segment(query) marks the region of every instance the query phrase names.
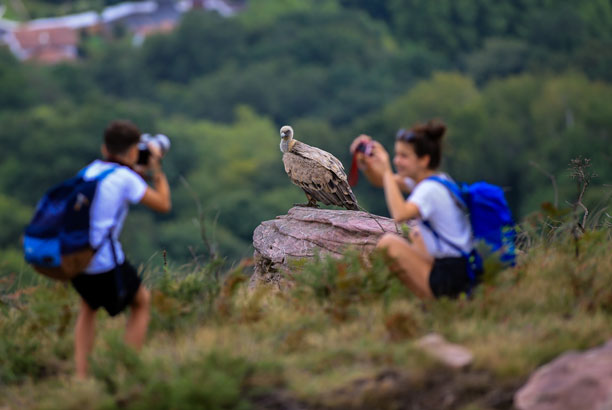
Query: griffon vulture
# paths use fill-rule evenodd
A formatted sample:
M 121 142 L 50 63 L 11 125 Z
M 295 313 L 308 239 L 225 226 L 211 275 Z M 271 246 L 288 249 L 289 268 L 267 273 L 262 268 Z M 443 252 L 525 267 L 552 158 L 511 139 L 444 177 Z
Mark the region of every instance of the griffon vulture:
M 337 158 L 327 152 L 294 139 L 292 127 L 285 125 L 280 130 L 281 139 L 280 149 L 283 154 L 282 158 L 285 169 L 292 183 L 303 189 L 309 202 L 300 206 L 317 207 L 317 200 L 327 205 L 334 205 L 351 210 L 358 210 L 357 201 L 347 181 L 347 177 L 342 164 Z

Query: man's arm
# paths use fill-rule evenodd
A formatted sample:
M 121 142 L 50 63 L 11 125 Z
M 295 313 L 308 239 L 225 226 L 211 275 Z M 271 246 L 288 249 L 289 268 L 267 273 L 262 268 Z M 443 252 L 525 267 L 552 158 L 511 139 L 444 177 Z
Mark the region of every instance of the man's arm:
M 171 205 L 170 190 L 165 174 L 161 170 L 153 175 L 153 182 L 154 188 L 148 187 L 147 188 L 140 202 L 142 204 L 158 212 L 165 213 L 169 212 L 171 209 L 172 205 Z
M 170 188 L 166 177 L 161 167 L 160 153 L 156 151 L 151 150 L 151 155 L 148 168 L 152 176 L 153 188 L 149 187 L 148 186 L 140 202 L 140 203 L 158 212 L 166 213 L 170 211 L 172 207 L 170 193 Z

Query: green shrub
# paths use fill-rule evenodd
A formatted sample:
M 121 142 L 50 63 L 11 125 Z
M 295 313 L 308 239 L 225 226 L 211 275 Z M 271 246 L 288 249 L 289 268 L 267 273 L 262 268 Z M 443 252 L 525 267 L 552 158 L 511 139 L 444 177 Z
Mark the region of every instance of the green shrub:
M 70 341 L 72 337 L 70 325 L 76 315 L 77 304 L 75 296 L 65 284 L 56 283 L 51 286 L 24 289 L 11 295 L 0 310 L 0 379 L 0 383 L 20 382 L 28 378 L 38 379 L 58 372 L 58 359 L 64 359 L 70 355 Z
M 223 275 L 221 271 L 225 263 L 223 259 L 217 258 L 202 266 L 198 266 L 194 269 L 188 266 L 181 269 L 166 269 L 159 275 L 151 279 L 152 295 L 152 316 L 151 331 L 162 330 L 173 332 L 180 328 L 191 327 L 197 322 L 210 317 L 214 314 L 214 302 L 219 294 Z
M 314 261 L 305 265 L 304 271 L 294 277 L 298 284 L 297 293 L 307 289 L 312 293 L 317 301 L 322 304 L 335 319 L 342 320 L 349 319 L 351 306 L 380 299 L 387 304 L 394 297 L 400 294 L 406 294 L 405 288 L 389 270 L 385 256 L 379 252 L 375 252 L 366 259 L 357 250 L 348 250 L 340 258 L 317 256 Z
M 169 409 L 173 408 L 190 409 L 249 409 L 248 399 L 249 377 L 256 372 L 256 368 L 243 359 L 234 357 L 221 352 L 212 352 L 206 353 L 197 351 L 185 357 L 167 356 L 159 356 L 148 362 L 130 348 L 121 342 L 117 336 L 107 337 L 107 348 L 98 352 L 92 362 L 92 372 L 95 378 L 102 383 L 104 389 L 113 399 L 117 407 L 132 409 Z

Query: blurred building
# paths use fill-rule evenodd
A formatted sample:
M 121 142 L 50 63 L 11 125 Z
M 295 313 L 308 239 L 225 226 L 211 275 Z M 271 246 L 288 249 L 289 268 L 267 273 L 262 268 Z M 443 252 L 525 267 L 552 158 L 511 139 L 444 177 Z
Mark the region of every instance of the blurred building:
M 11 50 L 16 57 L 21 60 L 32 60 L 43 63 L 51 64 L 68 60 L 75 60 L 77 57 L 78 36 L 76 31 L 69 27 L 32 27 L 27 25 L 20 26 L 6 35 L 5 40 Z
M 107 7 L 100 13 L 93 11 L 58 17 L 38 19 L 22 24 L 0 19 L 0 43 L 8 46 L 15 56 L 21 60 L 31 60 L 49 64 L 65 61 L 75 60 L 78 56 L 78 43 L 81 33 L 94 34 L 103 34 L 111 37 L 125 34 L 133 36 L 133 45 L 141 45 L 147 36 L 156 33 L 166 33 L 172 31 L 179 24 L 182 14 L 193 9 L 201 9 L 215 11 L 226 18 L 233 15 L 245 4 L 241 2 L 230 2 L 226 0 L 147 0 L 141 1 L 126 2 Z

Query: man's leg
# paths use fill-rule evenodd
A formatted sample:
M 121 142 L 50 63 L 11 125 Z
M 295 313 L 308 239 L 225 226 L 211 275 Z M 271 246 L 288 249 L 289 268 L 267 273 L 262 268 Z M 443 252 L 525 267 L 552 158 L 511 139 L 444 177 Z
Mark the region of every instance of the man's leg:
M 146 336 L 150 315 L 150 292 L 141 283 L 130 305 L 131 309 L 126 328 L 125 338 L 125 342 L 136 349 L 140 349 Z
M 83 379 L 87 376 L 88 364 L 88 357 L 93 347 L 95 336 L 95 330 L 96 310 L 94 310 L 82 299 L 81 299 L 79 316 L 78 316 L 75 328 L 75 349 L 74 353 L 76 370 L 77 377 Z
M 433 297 L 429 283 L 429 277 L 433 264 L 433 259 L 428 253 L 421 238 L 416 233 L 411 235 L 412 244 L 398 235 L 387 233 L 381 238 L 377 244 L 377 248 L 384 249 L 394 262 L 391 269 L 408 288 L 419 297 L 423 299 L 428 299 Z

